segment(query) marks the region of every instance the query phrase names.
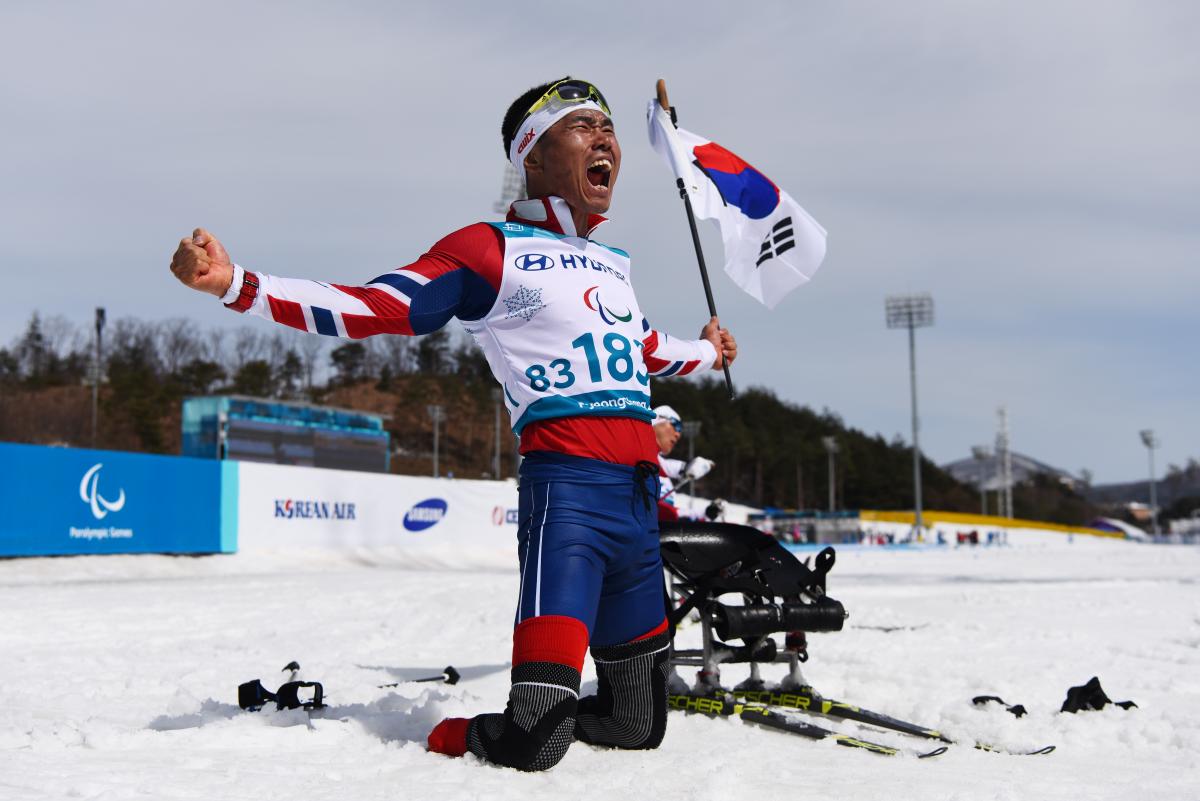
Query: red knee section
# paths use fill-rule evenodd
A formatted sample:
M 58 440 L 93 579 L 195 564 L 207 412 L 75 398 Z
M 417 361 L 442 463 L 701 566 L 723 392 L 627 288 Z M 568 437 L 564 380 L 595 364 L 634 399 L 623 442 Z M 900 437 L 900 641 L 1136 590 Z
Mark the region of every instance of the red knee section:
M 513 667 L 529 662 L 553 662 L 571 667 L 581 672 L 588 644 L 588 631 L 583 622 L 575 618 L 566 616 L 544 615 L 525 620 L 516 626 L 513 637 Z
M 438 723 L 428 736 L 427 745 L 429 751 L 456 757 L 462 757 L 467 752 L 467 737 L 470 720 L 465 718 L 447 718 Z
M 633 640 L 634 642 L 644 640 L 662 633 L 666 631 L 668 627 L 666 618 L 664 618 L 662 622 L 653 629 L 637 637 Z

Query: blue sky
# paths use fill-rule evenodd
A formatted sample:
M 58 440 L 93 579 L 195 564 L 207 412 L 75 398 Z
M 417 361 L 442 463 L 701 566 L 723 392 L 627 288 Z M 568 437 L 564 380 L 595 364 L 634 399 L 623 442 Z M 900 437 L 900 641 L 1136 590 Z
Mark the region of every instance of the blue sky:
M 889 437 L 909 431 L 906 337 L 883 326 L 887 294 L 929 291 L 936 301 L 937 325 L 918 334 L 923 446 L 935 461 L 949 461 L 994 438 L 996 406 L 1008 405 L 1014 448 L 1073 472 L 1088 467 L 1099 481 L 1136 480 L 1147 470 L 1137 430 L 1152 426 L 1162 439 L 1159 467 L 1200 455 L 1200 375 L 1196 366 L 1200 237 L 1200 6 L 1190 3 L 1053 0 L 1037 3 L 869 2 L 509 4 L 6 2 L 0 10 L 0 272 L 0 343 L 16 337 L 33 309 L 85 323 L 97 304 L 114 316 L 190 317 L 211 328 L 253 324 L 176 285 L 166 269 L 175 240 L 199 224 L 214 230 L 241 264 L 266 272 L 349 282 L 406 263 L 450 230 L 491 215 L 505 165 L 497 127 L 508 102 L 528 86 L 568 72 L 598 82 L 613 105 L 625 159 L 605 240 L 631 251 L 641 306 L 659 328 L 692 336 L 706 317 L 685 220 L 670 177 L 647 146 L 641 112 L 657 77 L 666 79 L 682 125 L 741 154 L 788 191 L 829 230 L 829 255 L 816 279 L 768 313 L 720 274 L 713 275 L 718 307 L 743 347 L 734 380 L 770 387 L 787 400 L 837 411 L 851 425 Z M 705 231 L 710 264 L 721 264 L 719 237 Z

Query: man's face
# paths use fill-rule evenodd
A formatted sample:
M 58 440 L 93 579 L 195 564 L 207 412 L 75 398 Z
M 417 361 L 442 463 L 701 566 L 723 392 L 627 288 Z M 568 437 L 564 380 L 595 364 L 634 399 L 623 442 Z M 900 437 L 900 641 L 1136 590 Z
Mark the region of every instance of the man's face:
M 608 210 L 620 165 L 621 154 L 612 121 L 606 114 L 594 109 L 584 109 L 567 115 L 552 126 L 537 142 L 526 161 L 527 182 L 530 196 L 556 195 L 564 199 L 571 207 L 592 214 L 602 214 Z
M 657 443 L 659 450 L 662 455 L 669 455 L 672 450 L 680 438 L 681 434 L 676 430 L 670 422 L 663 421 L 654 424 L 654 430 Z

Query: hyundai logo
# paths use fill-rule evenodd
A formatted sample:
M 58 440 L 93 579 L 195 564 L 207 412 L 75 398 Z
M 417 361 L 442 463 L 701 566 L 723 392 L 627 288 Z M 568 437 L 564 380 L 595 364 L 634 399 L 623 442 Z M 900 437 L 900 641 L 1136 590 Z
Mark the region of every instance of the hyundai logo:
M 102 469 L 102 463 L 98 463 L 90 468 L 83 476 L 79 490 L 80 498 L 85 504 L 89 504 L 93 515 L 98 520 L 103 519 L 110 512 L 118 512 L 124 507 L 126 499 L 123 489 L 119 489 L 119 496 L 114 500 L 108 500 L 100 495 L 98 487 L 100 470 Z
M 403 524 L 408 531 L 420 531 L 430 528 L 442 520 L 449 506 L 445 500 L 438 498 L 430 498 L 416 504 L 404 515 Z
M 551 269 L 556 265 L 553 257 L 541 254 L 530 253 L 519 256 L 515 261 L 515 266 L 522 271 L 542 271 Z

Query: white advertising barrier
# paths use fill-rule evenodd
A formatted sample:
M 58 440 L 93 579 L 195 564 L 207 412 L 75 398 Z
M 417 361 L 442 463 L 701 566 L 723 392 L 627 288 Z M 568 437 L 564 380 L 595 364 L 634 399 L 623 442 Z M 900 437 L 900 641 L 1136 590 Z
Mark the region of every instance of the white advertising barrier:
M 238 550 L 246 554 L 332 552 L 380 563 L 412 567 L 517 570 L 517 487 L 515 481 L 496 481 L 441 479 L 243 462 L 238 465 Z

